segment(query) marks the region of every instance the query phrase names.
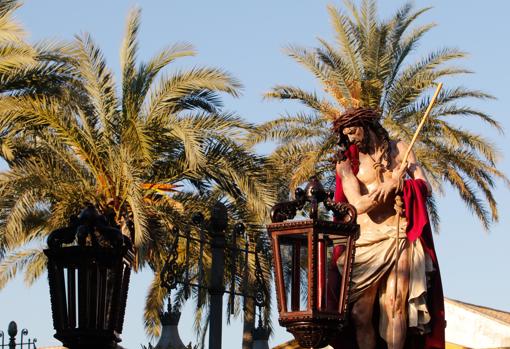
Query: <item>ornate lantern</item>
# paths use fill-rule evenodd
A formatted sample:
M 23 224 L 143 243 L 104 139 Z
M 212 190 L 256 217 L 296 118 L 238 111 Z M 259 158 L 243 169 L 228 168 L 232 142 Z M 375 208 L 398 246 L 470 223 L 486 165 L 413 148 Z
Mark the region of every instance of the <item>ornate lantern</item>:
M 120 339 L 123 325 L 131 267 L 134 257 L 129 238 L 123 235 L 117 227 L 104 216 L 98 214 L 94 207 L 90 206 L 81 212 L 79 216 L 72 216 L 70 226 L 52 231 L 47 240 L 48 248 L 44 251 L 48 259 L 48 277 L 54 327 L 56 331 L 55 337 L 70 349 L 93 348 L 115 348 Z M 78 244 L 74 246 L 63 246 L 63 244 L 72 244 L 76 239 Z
M 334 203 L 332 191 L 326 192 L 317 178 L 313 177 L 304 190 L 297 188 L 294 201 L 280 203 L 274 206 L 271 213 L 272 222 L 267 228 L 272 240 L 279 319 L 279 323 L 292 333 L 302 348 L 318 348 L 326 346 L 329 342 L 342 328 L 347 318 L 351 274 L 354 257 L 355 241 L 359 234 L 359 227 L 356 223 L 356 212 L 354 207 L 345 203 Z M 336 220 L 330 221 L 319 219 L 318 205 L 322 202 L 326 209 L 333 211 Z M 309 219 L 302 220 L 286 221 L 294 218 L 298 210 L 303 209 L 308 202 L 310 207 Z M 339 274 L 337 265 L 342 266 Z

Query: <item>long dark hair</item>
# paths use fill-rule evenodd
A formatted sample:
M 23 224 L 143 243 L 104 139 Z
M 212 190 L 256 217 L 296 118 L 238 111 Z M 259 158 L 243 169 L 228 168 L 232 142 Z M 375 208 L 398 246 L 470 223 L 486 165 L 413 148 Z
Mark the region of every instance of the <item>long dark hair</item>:
M 347 136 L 343 134 L 343 129 L 347 127 L 361 127 L 365 130 L 365 135 L 368 135 L 368 130 L 371 130 L 376 136 L 381 143 L 382 151 L 382 155 L 381 159 L 386 162 L 386 169 L 391 165 L 391 150 L 390 139 L 389 135 L 387 131 L 378 121 L 374 120 L 360 119 L 355 122 L 351 123 L 347 126 L 341 128 L 339 127 L 334 128 L 333 131 L 337 134 L 341 148 L 348 149 L 349 143 Z
M 372 130 L 381 143 L 382 148 L 383 152 L 382 155 L 382 159 L 386 161 L 386 168 L 391 167 L 391 152 L 390 139 L 389 135 L 387 131 L 380 123 L 376 121 L 377 122 L 370 122 L 362 126 L 363 127 Z
M 381 143 L 383 152 L 381 159 L 386 161 L 388 168 L 391 164 L 391 154 L 389 134 L 382 126 L 379 122 L 381 115 L 380 111 L 370 108 L 359 107 L 357 108 L 347 108 L 339 117 L 334 120 L 332 129 L 338 136 L 340 148 L 347 148 L 349 144 L 347 137 L 343 134 L 343 130 L 347 127 L 363 127 L 365 134 L 368 134 L 367 130 L 370 129 L 376 136 Z

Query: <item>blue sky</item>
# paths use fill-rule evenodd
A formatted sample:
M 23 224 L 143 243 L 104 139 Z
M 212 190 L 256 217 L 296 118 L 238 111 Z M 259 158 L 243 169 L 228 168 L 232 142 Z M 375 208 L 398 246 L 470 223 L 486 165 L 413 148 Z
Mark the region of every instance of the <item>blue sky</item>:
M 312 77 L 281 52 L 286 44 L 315 45 L 317 36 L 331 40 L 332 34 L 325 6 L 330 3 L 341 6 L 339 1 L 310 0 L 204 1 L 147 0 L 135 3 L 130 1 L 103 1 L 27 0 L 16 16 L 29 29 L 31 42 L 47 38 L 70 39 L 75 33 L 90 32 L 102 49 L 112 69 L 118 74 L 118 54 L 126 13 L 136 3 L 143 9 L 140 43 L 140 59 L 147 58 L 166 45 L 182 41 L 191 43 L 198 49 L 199 55 L 176 63 L 177 68 L 205 65 L 225 68 L 245 85 L 241 99 L 225 98 L 225 108 L 236 112 L 253 123 L 273 119 L 283 112 L 299 110 L 298 105 L 262 100 L 262 93 L 278 83 L 293 84 L 310 90 L 318 88 Z M 445 84 L 460 84 L 490 93 L 497 97 L 496 101 L 467 101 L 473 106 L 490 113 L 510 132 L 510 122 L 507 116 L 510 109 L 510 76 L 508 68 L 510 25 L 507 16 L 510 9 L 510 2 L 493 0 L 484 2 L 459 0 L 420 0 L 415 2 L 417 7 L 434 6 L 419 22 L 435 22 L 439 25 L 424 38 L 417 50 L 418 55 L 446 46 L 454 46 L 470 53 L 469 58 L 458 63 L 476 72 Z M 454 299 L 510 311 L 510 283 L 507 270 L 510 235 L 508 231 L 510 207 L 509 190 L 500 183 L 495 194 L 499 205 L 500 221 L 487 233 L 452 191 L 447 189 L 439 204 L 442 221 L 441 233 L 435 237 L 446 296 Z M 49 300 L 45 277 L 28 290 L 19 278 L 0 292 L 0 329 L 5 330 L 10 320 L 16 320 L 20 327 L 28 328 L 31 336 L 37 336 L 39 346 L 53 344 Z M 129 296 L 122 344 L 128 348 L 139 348 L 139 343 L 148 343 L 143 333 L 142 310 L 150 275 L 143 272 L 134 276 Z M 496 144 L 502 155 L 498 168 L 510 175 L 510 142 L 508 138 L 473 121 L 460 120 L 464 126 L 488 137 Z M 240 322 L 224 328 L 224 348 L 238 347 L 241 340 Z M 184 311 L 180 326 L 183 342 L 195 341 L 190 318 L 192 307 L 188 306 Z M 378 4 L 383 16 L 391 13 L 403 2 L 382 0 Z M 291 337 L 276 324 L 276 332 L 271 341 L 275 345 Z

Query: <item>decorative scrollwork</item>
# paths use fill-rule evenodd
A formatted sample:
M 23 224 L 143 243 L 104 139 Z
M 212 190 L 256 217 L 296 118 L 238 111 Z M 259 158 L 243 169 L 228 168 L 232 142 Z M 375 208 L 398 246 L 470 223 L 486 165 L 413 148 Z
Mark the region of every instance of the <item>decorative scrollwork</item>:
M 335 219 L 339 222 L 347 224 L 355 223 L 357 216 L 356 209 L 351 205 L 347 203 L 334 203 L 334 193 L 330 190 L 326 192 L 323 187 L 318 178 L 314 176 L 310 178 L 308 183 L 304 190 L 300 188 L 296 188 L 296 200 L 278 203 L 274 205 L 271 211 L 271 219 L 273 223 L 281 222 L 294 218 L 298 210 L 302 209 L 307 201 L 310 203 L 310 218 L 314 219 L 318 219 L 318 205 L 322 202 L 325 208 L 333 212 Z
M 255 305 L 259 307 L 264 307 L 267 299 L 265 293 L 261 290 L 257 290 L 257 291 L 255 294 L 255 299 L 254 297 L 255 303 Z
M 105 216 L 100 214 L 93 205 L 89 205 L 77 216 L 75 215 L 71 216 L 68 227 L 66 227 L 54 230 L 48 237 L 47 242 L 49 248 L 61 248 L 63 244 L 69 244 L 77 240 L 78 246 L 85 246 L 89 245 L 94 246 L 119 248 L 126 245 L 130 250 L 132 246 L 130 238 L 122 234 L 121 230 Z
M 338 324 L 334 322 L 328 323 L 321 323 L 309 321 L 304 321 L 300 322 L 296 322 L 288 326 L 287 329 L 296 339 L 300 346 L 304 348 L 321 348 L 327 346 L 331 338 L 338 333 Z
M 282 222 L 286 220 L 293 219 L 297 213 L 298 210 L 301 210 L 306 202 L 305 191 L 301 188 L 297 188 L 295 192 L 295 200 L 291 201 L 284 202 L 278 203 L 274 205 L 270 213 L 271 219 L 273 223 L 278 222 Z
M 188 288 L 197 290 L 198 299 L 196 303 L 201 304 L 206 291 L 213 295 L 226 293 L 230 295 L 228 307 L 233 314 L 236 309 L 236 297 L 240 297 L 253 299 L 257 308 L 267 307 L 270 300 L 269 295 L 269 288 L 264 279 L 264 272 L 260 260 L 261 244 L 257 243 L 255 249 L 250 248 L 250 237 L 247 232 L 248 228 L 240 221 L 229 225 L 227 208 L 220 201 L 211 210 L 211 217 L 206 218 L 200 211 L 191 215 L 191 227 L 183 226 L 182 233 L 175 227 L 166 251 L 167 257 L 160 271 L 160 285 L 170 293 L 177 288 L 184 290 L 184 297 L 186 298 Z M 205 249 L 210 247 L 213 260 L 211 269 L 212 277 L 206 278 L 203 262 Z M 230 288 L 222 282 L 223 278 L 215 266 L 215 258 L 224 260 L 219 265 L 223 268 L 230 268 Z M 296 199 L 292 206 L 294 211 L 302 208 L 305 202 L 305 194 L 303 189 L 299 188 L 296 192 Z M 246 286 L 252 272 L 249 261 L 252 254 L 255 259 L 254 286 L 252 291 Z M 179 245 L 183 248 L 185 244 L 185 254 L 184 258 L 178 258 Z M 196 257 L 196 269 L 191 265 L 191 261 L 195 259 L 194 252 L 198 249 L 199 253 Z M 198 244 L 197 249 L 191 248 L 191 244 Z M 238 279 L 243 274 L 241 286 Z M 229 259 L 225 260 L 225 253 L 229 254 Z M 244 244 L 244 248 L 237 245 Z M 198 233 L 199 237 L 194 236 Z
M 8 344 L 5 344 L 5 336 L 4 332 L 0 330 L 0 348 L 16 348 L 20 347 L 23 348 L 25 347 L 29 349 L 35 349 L 37 340 L 36 338 L 27 340 L 26 336 L 27 336 L 29 332 L 25 327 L 18 333 L 18 327 L 15 321 L 10 321 L 8 328 L 7 333 L 9 337 L 8 340 Z M 16 336 L 20 333 L 19 342 L 16 341 Z
M 356 223 L 357 215 L 356 209 L 351 205 L 347 203 L 343 202 L 334 202 L 334 192 L 330 190 L 328 192 L 328 196 L 324 203 L 325 208 L 332 212 L 336 220 L 343 223 L 348 224 Z
M 239 222 L 235 224 L 233 228 L 233 234 L 234 234 L 239 237 L 241 237 L 245 235 L 245 230 L 246 232 L 245 225 L 241 222 Z
M 254 301 L 256 306 L 261 307 L 265 307 L 267 304 L 268 296 L 268 292 L 264 280 L 261 264 L 260 265 L 259 252 L 260 250 L 258 244 L 257 244 L 255 256 L 255 273 L 256 291 L 254 297 Z
M 174 232 L 176 232 L 174 240 L 168 252 L 168 258 L 163 267 L 160 274 L 161 285 L 166 288 L 169 293 L 176 288 L 178 282 L 178 278 L 180 269 L 177 264 L 178 250 L 177 252 L 179 240 L 178 230 L 174 227 Z
M 75 240 L 76 236 L 76 231 L 79 225 L 78 217 L 76 215 L 72 215 L 70 219 L 69 226 L 57 229 L 50 233 L 47 239 L 47 243 L 49 248 L 57 248 L 62 247 L 63 244 L 70 244 Z

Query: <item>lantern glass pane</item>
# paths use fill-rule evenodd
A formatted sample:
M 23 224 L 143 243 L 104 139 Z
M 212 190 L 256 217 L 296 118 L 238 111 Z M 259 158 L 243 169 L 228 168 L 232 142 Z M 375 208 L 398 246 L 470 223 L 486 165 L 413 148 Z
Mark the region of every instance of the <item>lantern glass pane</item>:
M 281 243 L 282 266 L 284 278 L 287 312 L 306 311 L 308 308 L 308 276 L 309 272 L 308 263 L 308 255 L 307 234 L 295 234 L 282 238 Z
M 319 258 L 318 283 L 319 287 L 318 302 L 318 308 L 321 310 L 326 310 L 330 312 L 339 312 L 342 307 L 340 303 L 343 297 L 341 291 L 343 287 L 348 286 L 344 277 L 345 269 L 345 263 L 348 253 L 346 253 L 347 249 L 347 238 L 330 236 L 332 238 L 326 238 L 320 239 L 319 248 Z M 327 291 L 321 291 L 325 289 Z
M 78 294 L 77 296 L 76 277 L 77 273 L 75 268 L 71 267 L 66 267 L 62 270 L 64 271 L 65 284 L 66 288 L 67 306 L 68 323 L 70 327 L 75 328 L 77 321 L 76 315 L 78 306 L 77 305 Z

